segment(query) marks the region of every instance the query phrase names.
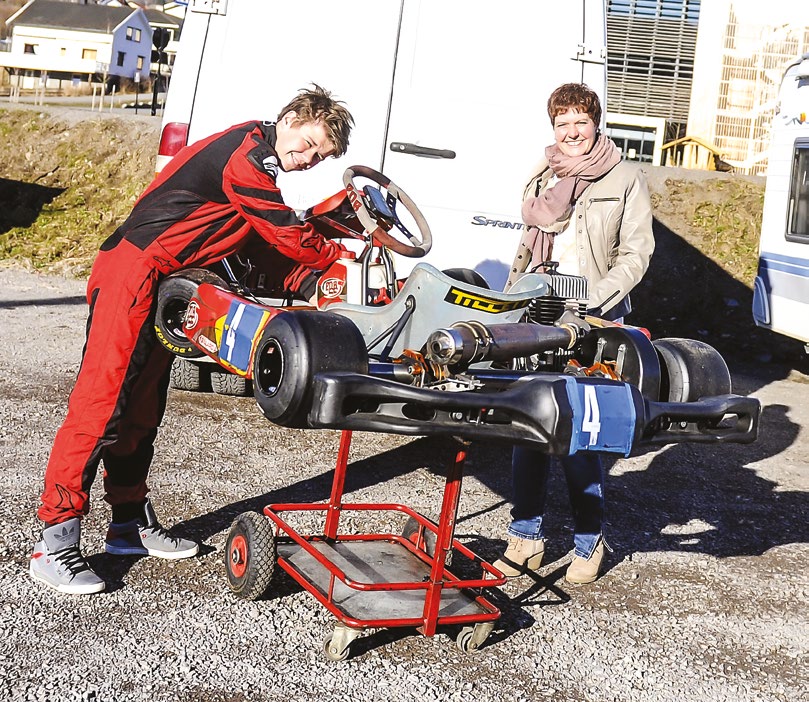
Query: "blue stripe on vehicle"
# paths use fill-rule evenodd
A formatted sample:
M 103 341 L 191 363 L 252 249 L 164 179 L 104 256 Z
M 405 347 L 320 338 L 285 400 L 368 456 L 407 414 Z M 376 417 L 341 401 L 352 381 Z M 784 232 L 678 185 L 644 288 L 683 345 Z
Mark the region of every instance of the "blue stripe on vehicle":
M 565 379 L 567 394 L 573 410 L 573 423 L 570 450 L 570 455 L 579 451 L 601 451 L 629 455 L 632 448 L 637 419 L 631 386 L 626 383 L 597 383 L 570 377 Z
M 769 296 L 773 295 L 799 302 L 809 303 L 809 260 L 763 252 L 759 257 L 758 278 Z

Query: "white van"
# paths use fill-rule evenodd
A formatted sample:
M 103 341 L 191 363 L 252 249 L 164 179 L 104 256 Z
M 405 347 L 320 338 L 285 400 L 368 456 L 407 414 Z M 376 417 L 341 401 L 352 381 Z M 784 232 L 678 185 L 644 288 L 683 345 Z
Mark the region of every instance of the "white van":
M 571 0 L 561 3 L 514 0 L 299 0 L 295 3 L 268 0 L 192 0 L 188 6 L 164 113 L 158 169 L 182 146 L 244 120 L 276 118 L 278 112 L 299 89 L 316 82 L 345 102 L 357 121 L 346 157 L 328 160 L 312 172 L 283 174 L 278 179 L 288 205 L 302 211 L 342 189 L 342 172 L 355 163 L 381 171 L 407 192 L 423 212 L 433 232 L 433 249 L 424 260 L 439 268 L 462 267 L 479 270 L 493 289 L 502 289 L 519 240 L 521 195 L 534 165 L 553 138 L 545 106 L 550 92 L 560 83 L 585 81 L 605 99 L 606 26 L 604 0 Z M 406 274 L 416 261 L 399 258 L 396 270 Z
M 809 53 L 787 67 L 780 90 L 778 110 L 772 124 L 771 139 L 759 251 L 758 273 L 754 283 L 753 312 L 755 324 L 804 342 L 809 353 Z

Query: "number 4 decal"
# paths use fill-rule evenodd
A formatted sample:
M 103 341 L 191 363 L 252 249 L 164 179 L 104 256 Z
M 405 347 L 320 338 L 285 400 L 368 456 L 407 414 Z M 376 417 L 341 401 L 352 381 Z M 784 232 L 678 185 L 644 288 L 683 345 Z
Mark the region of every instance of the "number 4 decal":
M 596 387 L 592 385 L 585 385 L 584 388 L 584 417 L 582 423 L 582 432 L 586 432 L 590 434 L 589 445 L 592 446 L 596 444 L 601 429 L 600 416 L 600 411 L 597 398 Z
M 227 362 L 231 362 L 236 340 L 236 332 L 243 316 L 245 307 L 245 304 L 240 304 L 236 312 L 226 333 L 225 343 L 228 348 L 226 358 Z

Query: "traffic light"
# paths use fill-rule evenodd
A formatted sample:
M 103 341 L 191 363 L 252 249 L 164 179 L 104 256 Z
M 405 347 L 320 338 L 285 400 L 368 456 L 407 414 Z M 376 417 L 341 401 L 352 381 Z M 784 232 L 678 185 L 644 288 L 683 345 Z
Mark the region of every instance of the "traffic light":
M 153 44 L 156 49 L 161 51 L 165 49 L 170 39 L 170 33 L 168 29 L 162 27 L 158 27 L 153 30 Z

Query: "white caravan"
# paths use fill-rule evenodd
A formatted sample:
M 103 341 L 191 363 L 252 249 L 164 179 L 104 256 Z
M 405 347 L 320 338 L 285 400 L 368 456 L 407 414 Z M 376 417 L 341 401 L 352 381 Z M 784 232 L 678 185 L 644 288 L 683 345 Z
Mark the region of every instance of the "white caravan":
M 183 145 L 245 120 L 276 118 L 278 110 L 301 88 L 316 82 L 344 100 L 357 121 L 347 155 L 338 160 L 330 159 L 311 172 L 281 174 L 279 182 L 289 205 L 302 211 L 340 190 L 344 168 L 357 163 L 381 171 L 407 192 L 423 212 L 433 232 L 433 249 L 424 260 L 439 268 L 462 267 L 477 269 L 494 289 L 502 289 L 519 240 L 521 195 L 532 169 L 553 137 L 546 111 L 547 96 L 559 83 L 585 81 L 605 99 L 606 30 L 604 0 L 571 0 L 561 3 L 514 0 L 369 0 L 300 0 L 294 3 L 271 0 L 191 0 L 188 7 L 164 113 L 158 169 Z M 407 273 L 416 260 L 397 259 L 397 272 Z
M 804 342 L 809 352 L 809 53 L 787 67 L 780 90 L 778 111 L 772 123 L 771 140 L 759 250 L 758 273 L 754 283 L 753 314 L 756 324 Z

